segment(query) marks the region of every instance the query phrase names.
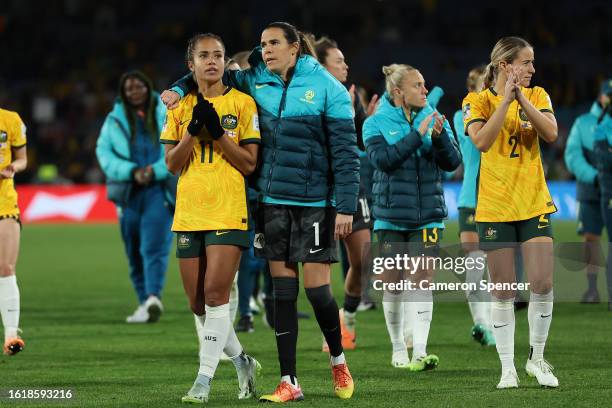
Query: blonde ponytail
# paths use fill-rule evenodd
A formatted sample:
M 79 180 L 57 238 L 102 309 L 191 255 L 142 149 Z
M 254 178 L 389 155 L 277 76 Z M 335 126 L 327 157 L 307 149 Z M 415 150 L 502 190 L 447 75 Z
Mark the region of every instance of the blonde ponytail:
M 486 89 L 494 85 L 495 80 L 496 76 L 496 68 L 491 61 L 486 67 L 484 72 L 483 75 L 483 81 L 484 89 Z

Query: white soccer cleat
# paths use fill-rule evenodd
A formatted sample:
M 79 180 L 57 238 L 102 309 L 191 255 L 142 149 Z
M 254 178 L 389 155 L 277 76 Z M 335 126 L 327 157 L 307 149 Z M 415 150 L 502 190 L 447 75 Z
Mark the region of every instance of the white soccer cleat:
M 508 369 L 502 372 L 501 380 L 496 387 L 497 389 L 501 389 L 518 388 L 519 381 L 517 373 L 515 369 Z
M 201 384 L 196 381 L 186 395 L 181 398 L 181 402 L 183 403 L 196 405 L 200 404 L 204 404 L 208 402 L 209 396 L 209 389 L 207 389 Z
M 150 296 L 147 300 L 144 305 L 148 314 L 148 318 L 147 323 L 153 323 L 158 321 L 160 317 L 163 312 L 163 306 L 159 298 L 155 296 Z
M 540 359 L 535 361 L 527 360 L 526 364 L 525 369 L 527 373 L 530 377 L 535 377 L 540 385 L 543 387 L 548 387 L 555 388 L 559 386 L 558 380 L 551 371 L 555 368 L 549 363 L 545 359 Z
M 393 367 L 398 368 L 408 368 L 408 366 L 410 362 L 407 350 L 402 350 L 404 351 L 397 351 L 393 352 L 392 357 L 392 361 L 391 363 Z
M 239 390 L 238 399 L 248 399 L 256 396 L 256 378 L 260 375 L 261 369 L 260 363 L 255 359 L 248 355 L 244 354 L 239 358 L 244 358 L 246 361 L 245 367 L 237 371 L 239 386 Z
M 145 305 L 145 304 L 138 306 L 134 313 L 126 318 L 126 322 L 129 323 L 147 323 L 149 319 L 149 314 Z

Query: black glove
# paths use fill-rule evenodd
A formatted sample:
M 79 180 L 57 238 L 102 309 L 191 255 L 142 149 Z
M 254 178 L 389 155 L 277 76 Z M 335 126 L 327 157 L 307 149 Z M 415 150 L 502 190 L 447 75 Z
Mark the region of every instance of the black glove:
M 192 118 L 187 129 L 192 136 L 195 136 L 199 134 L 203 126 L 205 125 L 209 133 L 214 140 L 218 140 L 225 132 L 220 123 L 219 117 L 213 105 L 208 101 L 198 92 L 197 99 L 198 97 L 198 102 L 194 107 L 192 113 Z

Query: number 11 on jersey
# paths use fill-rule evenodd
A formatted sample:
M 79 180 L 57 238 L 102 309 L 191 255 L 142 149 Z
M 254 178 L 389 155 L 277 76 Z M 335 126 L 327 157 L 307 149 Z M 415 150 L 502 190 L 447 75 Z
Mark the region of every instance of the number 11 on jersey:
M 213 142 L 211 141 L 205 142 L 207 141 L 200 141 L 201 151 L 201 163 L 205 163 L 206 151 L 206 146 L 208 146 L 209 152 L 208 159 L 208 163 L 212 163 L 213 161 Z

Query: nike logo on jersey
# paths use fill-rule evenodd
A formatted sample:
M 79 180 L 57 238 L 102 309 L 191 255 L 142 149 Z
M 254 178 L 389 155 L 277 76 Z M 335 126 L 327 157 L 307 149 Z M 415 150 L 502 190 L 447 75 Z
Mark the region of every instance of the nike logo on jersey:
M 509 322 L 508 324 L 500 325 L 499 326 L 494 324 L 494 328 L 501 328 L 509 325 Z
M 428 313 L 428 311 L 417 311 L 417 315 L 418 313 L 419 315 L 424 313 Z
M 262 85 L 256 84 L 255 87 L 256 89 L 260 89 L 265 87 L 269 85 L 266 84 L 260 84 Z
M 550 226 L 548 225 L 538 225 L 538 229 L 542 229 L 545 228 Z
M 181 121 L 179 124 L 179 126 L 181 126 L 186 123 L 190 121 L 192 119 L 186 119 L 188 120 Z
M 231 231 L 216 231 L 216 236 L 220 236 L 228 233 Z
M 541 314 L 541 318 L 547 318 L 551 316 L 551 314 L 546 314 L 548 315 Z
M 320 248 L 316 250 L 310 249 L 310 254 L 313 254 L 318 252 L 324 249 L 322 248 Z
M 389 134 L 391 135 L 395 135 L 399 133 L 399 131 L 390 131 Z
M 283 335 L 291 333 L 288 330 L 287 332 L 283 332 L 281 333 L 275 332 L 276 337 L 282 336 Z

